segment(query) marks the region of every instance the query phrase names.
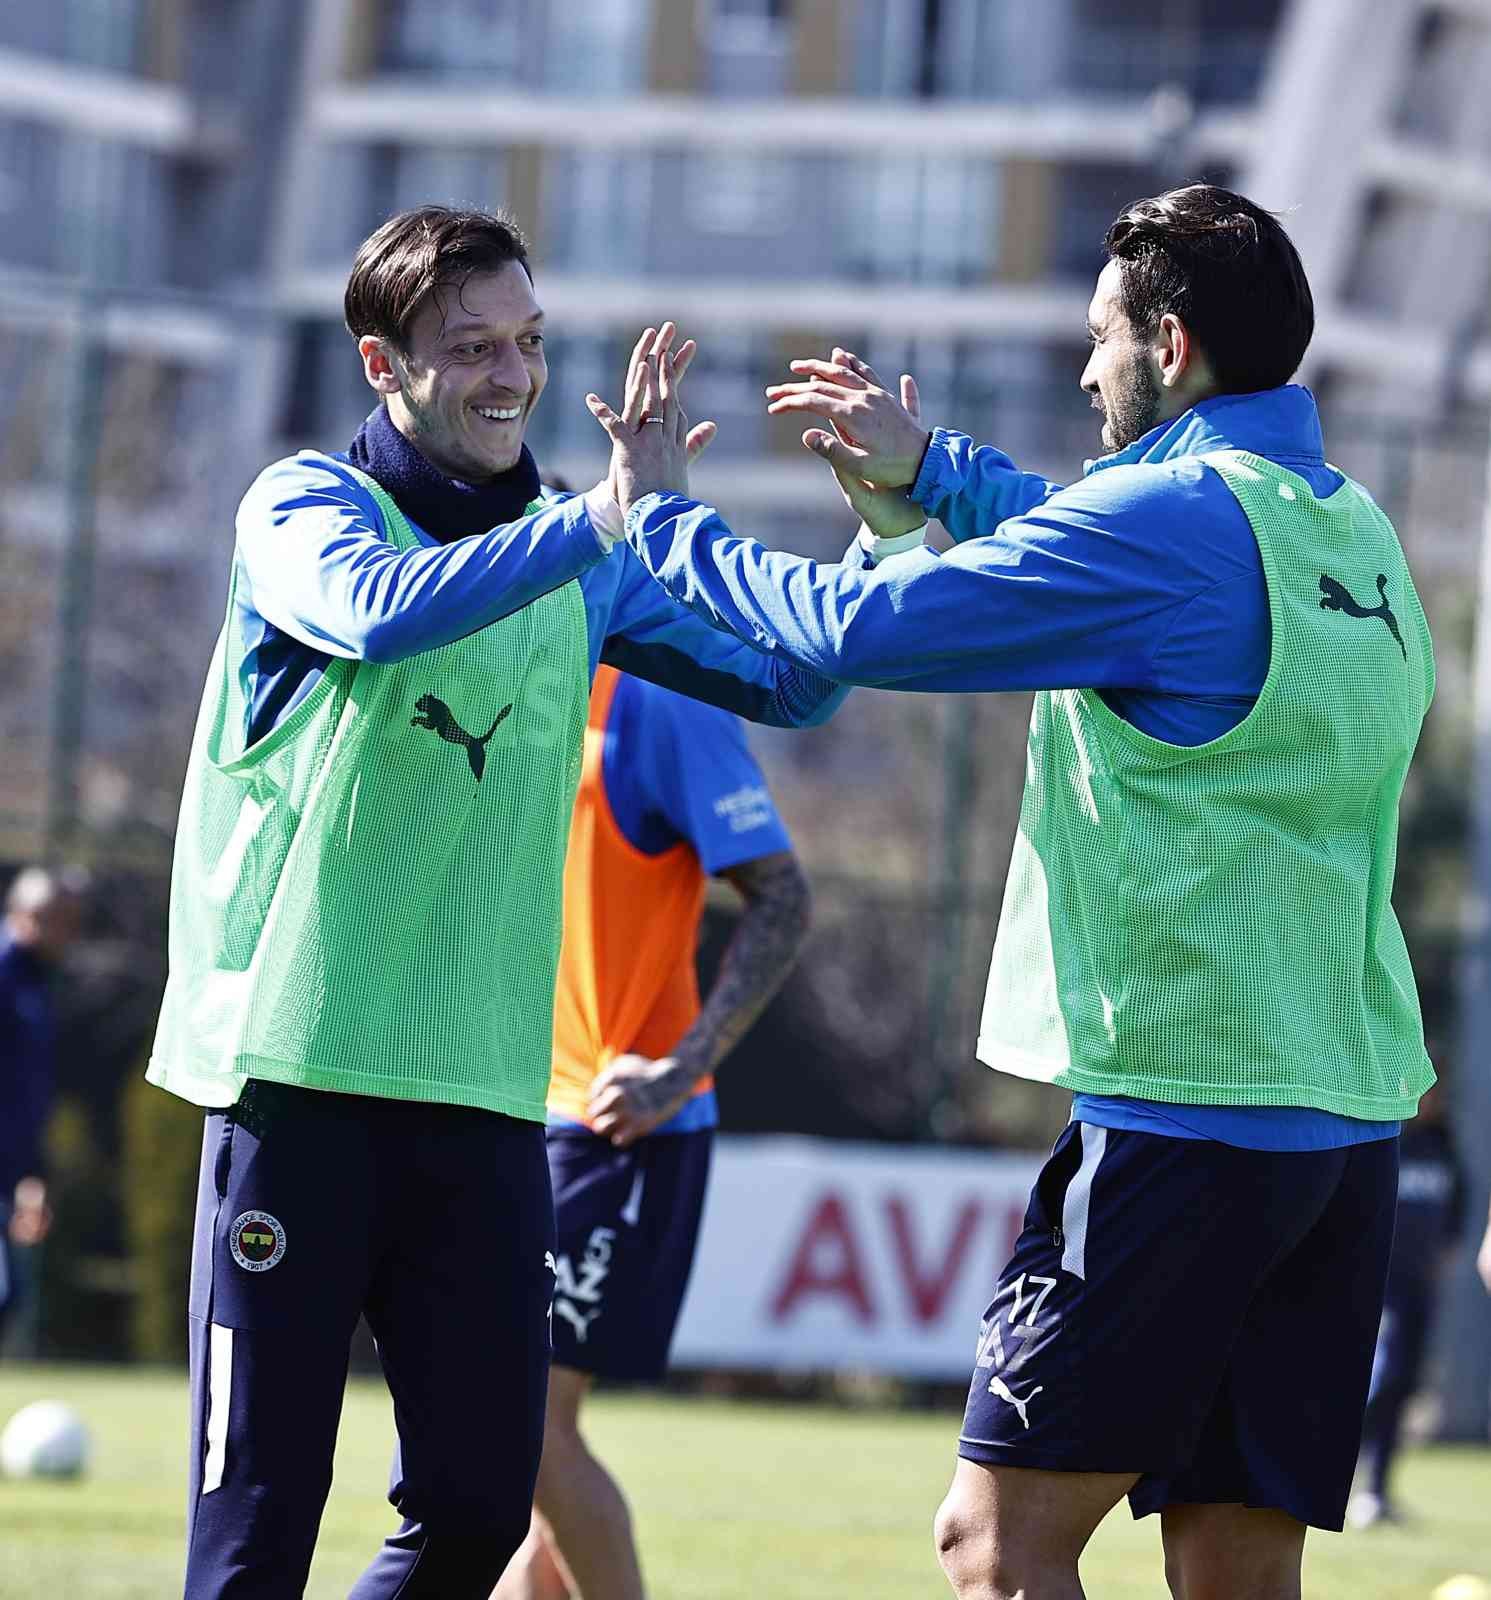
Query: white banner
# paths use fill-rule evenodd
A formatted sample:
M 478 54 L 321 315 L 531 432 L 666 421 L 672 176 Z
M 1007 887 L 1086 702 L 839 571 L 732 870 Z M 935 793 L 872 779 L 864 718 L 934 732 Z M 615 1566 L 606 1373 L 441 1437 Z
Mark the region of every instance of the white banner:
M 980 1319 L 1018 1236 L 1039 1156 L 882 1146 L 789 1138 L 720 1137 L 717 1146 L 698 1253 L 672 1356 L 674 1366 L 793 1370 L 850 1369 L 953 1380 L 971 1373 Z

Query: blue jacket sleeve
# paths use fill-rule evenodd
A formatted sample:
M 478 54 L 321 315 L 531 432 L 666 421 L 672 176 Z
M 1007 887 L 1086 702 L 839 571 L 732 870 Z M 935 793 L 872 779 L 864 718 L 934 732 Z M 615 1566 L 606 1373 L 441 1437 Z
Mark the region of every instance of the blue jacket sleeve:
M 376 506 L 367 492 L 336 460 L 306 451 L 265 470 L 247 492 L 236 518 L 240 570 L 249 584 L 251 604 L 268 622 L 318 651 L 345 658 L 390 663 L 455 641 L 512 613 L 606 559 L 606 551 L 589 522 L 582 497 L 570 498 L 485 534 L 401 551 L 381 535 Z
M 848 688 L 785 652 L 762 653 L 703 612 L 697 615 L 659 587 L 635 553 L 623 544 L 614 552 L 615 568 L 604 575 L 615 583 L 608 600 L 600 659 L 624 671 L 759 723 L 787 727 L 815 726 L 827 720 L 847 696 Z
M 1241 559 L 1205 536 L 1206 504 L 1198 470 L 1186 474 L 1146 467 L 1101 484 L 1090 478 L 1001 525 L 994 536 L 973 538 L 940 556 L 926 547 L 892 557 L 874 568 L 814 562 L 735 536 L 713 509 L 673 495 L 645 496 L 628 514 L 628 534 L 644 563 L 669 593 L 701 618 L 762 650 L 846 683 L 931 691 L 983 691 L 1065 687 L 1167 689 L 1155 662 L 1171 627 L 1197 594 L 1218 583 Z
M 917 479 L 907 494 L 931 515 L 939 520 L 957 542 L 989 534 L 1006 519 L 1027 513 L 1061 490 L 1062 486 L 1035 474 L 1021 472 L 1006 454 L 990 446 L 976 446 L 968 436 L 937 427 L 925 451 Z

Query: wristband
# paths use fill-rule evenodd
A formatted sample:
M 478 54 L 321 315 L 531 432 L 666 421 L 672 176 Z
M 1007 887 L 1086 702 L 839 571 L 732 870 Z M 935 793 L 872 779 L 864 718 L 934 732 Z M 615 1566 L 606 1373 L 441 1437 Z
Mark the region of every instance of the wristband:
M 887 537 L 879 537 L 862 521 L 857 541 L 874 566 L 889 557 L 920 547 L 924 541 L 926 530 L 926 523 L 902 535 Z

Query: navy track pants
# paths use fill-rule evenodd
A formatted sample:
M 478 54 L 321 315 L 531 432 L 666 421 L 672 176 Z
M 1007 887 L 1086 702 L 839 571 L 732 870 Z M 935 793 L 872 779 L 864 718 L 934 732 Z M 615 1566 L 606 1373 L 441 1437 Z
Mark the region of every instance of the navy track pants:
M 393 1399 L 398 1438 L 389 1499 L 404 1519 L 351 1592 L 355 1600 L 484 1600 L 527 1530 L 543 1435 L 554 1236 L 543 1126 L 476 1109 L 332 1094 L 255 1081 L 238 1108 L 206 1116 L 191 1283 L 191 1456 L 186 1600 L 291 1600 L 304 1590 L 330 1477 L 352 1337 L 360 1314 L 369 1320 Z

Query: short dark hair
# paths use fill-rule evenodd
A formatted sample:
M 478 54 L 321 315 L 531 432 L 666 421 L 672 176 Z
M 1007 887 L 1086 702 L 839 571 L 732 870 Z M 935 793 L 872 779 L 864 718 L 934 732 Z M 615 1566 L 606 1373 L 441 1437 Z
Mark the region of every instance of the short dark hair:
M 355 339 L 371 333 L 404 348 L 410 322 L 426 298 L 449 286 L 459 296 L 460 288 L 473 273 L 496 270 L 516 260 L 532 280 L 527 241 L 515 219 L 507 213 L 456 209 L 438 205 L 424 205 L 392 216 L 359 245 L 344 294 L 344 322 Z
M 1314 329 L 1313 297 L 1297 250 L 1276 216 L 1242 196 L 1219 186 L 1197 183 L 1132 203 L 1110 226 L 1103 242 L 1109 257 L 1119 262 L 1120 300 L 1126 315 L 1141 335 L 1152 333 L 1165 313 L 1177 315 L 1201 347 L 1223 393 L 1248 393 L 1286 384 L 1298 369 Z

